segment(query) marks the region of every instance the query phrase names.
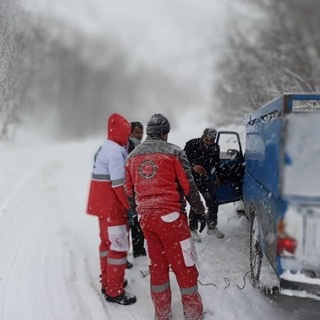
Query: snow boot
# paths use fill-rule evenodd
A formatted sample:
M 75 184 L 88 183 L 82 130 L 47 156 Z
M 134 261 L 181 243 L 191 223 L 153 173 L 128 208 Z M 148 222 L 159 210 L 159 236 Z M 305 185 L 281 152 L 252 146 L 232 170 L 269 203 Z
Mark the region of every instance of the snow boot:
M 146 252 L 145 248 L 143 248 L 138 251 L 134 251 L 133 253 L 133 257 L 136 258 L 142 256 L 146 256 Z
M 121 305 L 130 305 L 135 303 L 136 301 L 137 300 L 135 295 L 125 292 L 123 292 L 123 293 L 115 297 L 110 297 L 112 296 L 105 295 L 107 301 L 120 304 Z
M 133 267 L 133 264 L 127 260 L 126 265 L 126 269 L 129 269 Z
M 191 234 L 192 238 L 194 241 L 199 243 L 203 241 L 202 240 L 199 235 L 197 231 L 195 230 L 190 232 L 192 233 Z
M 214 235 L 218 238 L 224 238 L 224 233 L 220 231 L 217 227 L 215 227 L 211 229 L 208 228 L 207 230 L 207 234 L 210 235 Z

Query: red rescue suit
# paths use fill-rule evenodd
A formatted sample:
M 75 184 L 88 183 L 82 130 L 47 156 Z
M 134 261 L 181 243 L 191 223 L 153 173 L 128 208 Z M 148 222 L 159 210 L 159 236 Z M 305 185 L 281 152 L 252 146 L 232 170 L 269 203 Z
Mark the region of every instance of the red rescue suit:
M 203 308 L 201 298 L 198 292 L 197 284 L 198 274 L 195 264 L 197 257 L 193 241 L 190 234 L 185 209 L 186 204 L 185 197 L 195 211 L 200 214 L 205 211 L 193 179 L 190 166 L 184 153 L 180 148 L 157 137 L 147 137 L 147 139 L 132 152 L 127 159 L 125 169 L 125 191 L 132 205 L 136 205 L 136 209 L 140 217 L 140 222 L 147 244 L 147 251 L 150 259 L 151 293 L 157 320 L 168 320 L 172 318 L 171 305 L 171 292 L 169 278 L 169 267 L 175 273 L 181 293 L 185 319 L 198 320 L 202 318 Z
M 126 196 L 124 192 L 124 163 L 128 153 L 124 147 L 127 143 L 131 131 L 131 127 L 128 121 L 119 114 L 112 114 L 108 120 L 108 140 L 105 141 L 96 153 L 88 200 L 87 213 L 98 216 L 99 220 L 100 234 L 101 243 L 99 248 L 100 254 L 101 276 L 102 288 L 106 290 L 107 295 L 113 297 L 120 295 L 124 292 L 123 284 L 126 265 L 127 252 L 129 248 L 128 235 L 128 212 L 129 204 Z

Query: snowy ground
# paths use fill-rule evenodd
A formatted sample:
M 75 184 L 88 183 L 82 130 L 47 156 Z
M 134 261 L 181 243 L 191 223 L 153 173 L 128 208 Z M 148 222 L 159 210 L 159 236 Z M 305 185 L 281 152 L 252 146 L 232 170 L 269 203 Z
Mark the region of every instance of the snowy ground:
M 135 266 L 125 273 L 129 282 L 128 291 L 137 295 L 139 301 L 134 305 L 126 307 L 107 303 L 101 294 L 99 285 L 98 228 L 96 219 L 85 214 L 85 209 L 93 155 L 103 139 L 79 142 L 51 143 L 43 141 L 36 144 L 26 136 L 14 144 L 0 143 L 0 320 L 146 320 L 153 319 L 153 308 L 149 293 L 149 277 L 142 278 L 141 271 L 147 270 L 145 257 L 134 259 L 129 252 L 129 259 Z M 23 0 L 41 12 L 52 13 L 83 26 L 87 31 L 96 34 L 98 30 L 116 35 L 133 53 L 135 61 L 158 65 L 165 70 L 169 70 L 180 79 L 191 79 L 200 86 L 193 89 L 201 92 L 202 99 L 199 105 L 205 108 L 211 107 L 211 47 L 208 51 L 208 39 L 216 39 L 211 45 L 219 45 L 218 28 L 216 24 L 211 25 L 212 17 L 220 17 L 221 11 L 214 10 L 217 2 L 203 1 L 201 5 L 192 1 L 170 1 L 173 7 L 168 7 L 160 1 L 153 1 L 151 8 L 147 7 L 151 1 L 139 0 L 139 7 L 126 0 L 124 6 L 105 6 L 106 1 L 94 0 L 95 8 L 108 7 L 108 11 L 101 11 L 88 18 L 92 12 L 85 7 L 74 15 L 74 9 L 88 3 L 84 1 L 69 1 L 67 6 L 63 1 L 35 0 Z M 224 205 L 219 210 L 219 226 L 226 236 L 221 240 L 202 234 L 203 242 L 198 245 L 200 280 L 203 285 L 199 285 L 205 308 L 210 314 L 205 319 L 234 320 L 302 319 L 295 310 L 295 306 L 285 308 L 275 300 L 271 300 L 252 287 L 247 275 L 245 288 L 243 277 L 249 269 L 248 246 L 248 221 L 236 214 L 234 205 Z M 186 115 L 185 121 L 179 121 L 179 126 L 168 139 L 181 146 L 189 139 L 200 135 L 205 126 L 200 108 L 197 113 Z M 183 319 L 179 290 L 172 278 L 174 320 Z M 305 314 L 304 319 L 316 319 Z M 42 8 L 41 3 L 52 6 Z M 132 34 L 128 33 L 128 20 Z
M 142 257 L 134 259 L 129 252 L 129 259 L 135 266 L 126 272 L 126 276 L 129 281 L 128 291 L 137 294 L 138 302 L 134 305 L 126 307 L 107 303 L 99 292 L 98 228 L 96 219 L 85 214 L 86 201 L 93 154 L 101 140 L 92 141 L 30 145 L 30 143 L 0 144 L 0 268 L 0 320 L 58 320 L 103 320 L 107 319 L 148 320 L 153 318 L 153 308 L 149 293 L 149 277 L 142 278 L 141 271 L 146 271 L 146 258 Z M 200 284 L 199 289 L 204 301 L 205 310 L 211 313 L 206 319 L 232 320 L 237 319 L 283 319 L 289 314 L 252 287 L 248 275 L 243 291 L 238 288 L 244 286 L 243 276 L 249 270 L 248 255 L 248 220 L 235 214 L 235 205 L 221 206 L 219 214 L 220 220 L 219 225 L 226 235 L 222 240 L 203 234 L 203 242 L 197 245 L 199 257 Z M 174 320 L 183 319 L 179 291 L 172 276 Z M 186 142 L 173 133 L 172 140 L 177 139 L 182 146 Z

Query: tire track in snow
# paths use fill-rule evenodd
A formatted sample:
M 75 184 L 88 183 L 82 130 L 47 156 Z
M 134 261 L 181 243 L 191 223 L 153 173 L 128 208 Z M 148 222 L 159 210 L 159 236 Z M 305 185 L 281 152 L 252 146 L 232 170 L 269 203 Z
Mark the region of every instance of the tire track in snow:
M 37 302 L 40 306 L 46 304 L 50 305 L 46 314 L 46 319 L 65 319 L 76 320 L 81 319 L 104 320 L 108 310 L 102 300 L 96 297 L 101 295 L 94 286 L 95 281 L 89 269 L 87 256 L 88 250 L 86 250 L 82 234 L 74 230 L 73 223 L 79 219 L 78 214 L 75 210 L 74 205 L 79 199 L 78 195 L 71 194 L 70 197 L 71 206 L 64 202 L 67 190 L 72 192 L 72 188 L 79 176 L 74 174 L 73 166 L 77 158 L 77 154 L 67 147 L 67 151 L 62 154 L 63 162 L 57 162 L 51 161 L 44 166 L 41 171 L 41 186 L 42 192 L 41 197 L 44 205 L 49 207 L 54 218 L 51 222 L 54 226 L 54 237 L 59 241 L 59 257 L 55 257 L 53 262 L 59 266 L 55 270 L 46 262 L 44 267 L 47 267 L 47 271 L 50 275 L 47 280 L 47 290 L 41 290 L 46 293 L 41 297 L 51 296 L 51 301 L 45 298 Z M 58 313 L 55 309 L 60 298 L 63 302 Z M 59 295 L 56 294 L 55 287 L 59 288 Z M 68 313 L 63 315 L 63 309 L 67 309 Z M 57 250 L 57 245 L 52 245 L 53 250 Z M 96 256 L 92 261 L 97 262 Z M 80 176 L 80 183 L 84 178 Z M 49 258 L 45 256 L 43 260 Z M 71 173 L 72 179 L 69 178 Z
M 99 292 L 95 286 L 95 282 L 90 272 L 86 259 L 83 255 L 83 250 L 80 250 L 85 247 L 81 245 L 81 240 L 73 235 L 72 231 L 68 228 L 64 228 L 64 234 L 63 238 L 65 238 L 63 242 L 66 250 L 65 255 L 63 272 L 63 276 L 65 284 L 65 289 L 70 302 L 73 306 L 73 308 L 77 314 L 76 319 L 100 319 L 98 315 L 93 311 L 97 306 L 98 300 L 90 303 L 93 296 L 98 296 Z
M 142 320 L 141 313 L 138 312 L 139 308 L 138 304 L 125 307 L 107 302 L 104 297 L 100 292 L 99 276 L 100 270 L 98 253 L 98 237 L 94 238 L 97 242 L 91 243 L 84 233 L 88 230 L 96 235 L 98 231 L 98 225 L 96 219 L 85 215 L 84 209 L 80 205 L 76 205 L 80 197 L 86 198 L 88 190 L 84 190 L 85 194 L 81 195 L 73 192 L 72 196 L 68 199 L 71 204 L 63 203 L 56 203 L 55 205 L 57 210 L 60 214 L 56 216 L 59 237 L 62 241 L 64 248 L 64 267 L 61 275 L 65 280 L 64 289 L 69 300 L 73 304 L 75 313 L 78 319 L 106 320 L 104 319 L 121 320 L 125 319 L 132 320 Z M 75 174 L 75 172 L 83 172 L 83 164 L 76 159 L 83 158 L 83 149 L 80 154 L 71 150 L 70 154 L 64 163 L 63 168 L 56 173 L 54 179 L 64 186 L 60 191 L 65 193 L 65 190 L 78 190 L 75 185 L 83 184 L 83 181 L 89 178 L 87 173 L 81 174 Z M 59 189 L 55 196 L 63 201 L 63 197 L 59 196 Z M 93 229 L 88 224 L 89 220 L 93 225 Z M 74 178 L 70 182 L 70 175 Z M 50 203 L 49 196 L 46 202 Z M 78 304 L 82 305 L 81 311 Z
M 23 267 L 17 263 L 23 251 L 23 246 L 24 244 L 23 241 L 12 242 L 9 247 L 3 248 L 1 245 L 1 252 L 10 252 L 10 254 L 5 254 L 2 260 L 6 262 L 4 268 L 2 266 L 3 262 L 0 267 L 2 280 L 1 285 L 3 292 L 3 296 L 1 300 L 2 307 L 1 309 L 4 315 L 2 319 L 11 319 L 10 315 L 7 310 L 11 310 L 10 303 L 8 297 L 12 291 L 11 284 L 13 277 L 16 281 L 17 277 L 21 280 L 21 276 L 20 272 Z M 30 229 L 27 225 L 23 233 L 20 234 L 23 240 Z M 8 243 L 8 241 L 5 242 Z
M 38 231 L 42 228 L 44 216 L 38 214 L 46 209 L 39 211 L 38 205 L 41 210 L 41 201 L 33 202 L 34 192 L 34 186 L 38 185 L 41 175 L 39 175 L 41 167 L 38 165 L 24 174 L 20 180 L 16 183 L 10 191 L 2 204 L 2 213 L 6 212 L 1 218 L 2 229 L 1 236 L 1 252 L 3 252 L 4 258 L 1 263 L 0 269 L 5 278 L 3 282 L 2 302 L 3 308 L 2 307 L 3 317 L 0 319 L 9 319 L 28 318 L 28 313 L 30 307 L 25 308 L 29 303 L 39 300 L 39 295 L 37 295 L 38 287 L 36 282 L 38 275 L 31 270 L 37 267 L 38 253 L 34 248 L 38 241 Z M 35 318 L 41 318 L 41 311 L 39 303 L 34 303 L 32 309 L 32 314 L 37 315 Z M 13 308 L 12 306 L 15 299 L 19 300 L 20 308 Z M 31 205 L 32 210 L 28 209 Z M 27 313 L 23 311 L 27 309 Z
M 5 298 L 6 312 L 4 317 L 3 308 L 0 309 L 0 320 L 7 320 L 19 319 L 28 320 L 40 319 L 51 320 L 103 320 L 107 319 L 118 320 L 145 320 L 153 318 L 153 308 L 149 293 L 149 279 L 141 279 L 139 270 L 146 268 L 138 265 L 143 259 L 134 260 L 134 269 L 127 272 L 129 283 L 128 291 L 137 295 L 138 300 L 137 304 L 126 307 L 106 302 L 100 293 L 98 279 L 99 269 L 97 232 L 98 228 L 97 221 L 93 218 L 86 216 L 81 199 L 85 198 L 87 194 L 85 181 L 88 177 L 85 158 L 86 150 L 68 148 L 56 150 L 58 154 L 43 162 L 41 168 L 16 194 L 15 199 L 11 190 L 12 201 L 8 202 L 7 211 L 11 213 L 19 227 L 17 231 L 14 225 L 6 223 L 5 227 L 9 228 L 4 242 L 20 243 L 20 250 L 14 253 L 17 259 L 14 263 L 14 267 L 10 266 L 12 273 L 5 275 L 10 278 Z M 182 319 L 182 314 L 179 289 L 173 284 L 173 305 L 175 319 Z M 7 221 L 10 215 L 6 214 L 1 220 Z M 24 267 L 23 273 L 19 269 L 19 265 Z M 14 201 L 18 198 L 23 201 Z
M 16 184 L 12 187 L 3 201 L 0 207 L 0 217 L 1 219 L 1 215 L 7 211 L 7 209 L 12 202 L 13 201 L 17 198 L 19 193 L 21 192 L 28 182 L 36 173 L 39 169 L 39 165 L 29 170 L 25 173 L 23 174 L 22 178 L 18 180 Z
M 43 229 L 46 225 L 46 216 L 47 206 L 43 200 L 44 198 L 40 192 L 45 193 L 41 187 L 42 169 L 48 168 L 51 172 L 53 167 L 57 170 L 57 162 L 53 162 L 35 167 L 24 174 L 16 184 L 10 190 L 1 205 L 1 230 L 0 234 L 1 242 L 0 246 L 3 258 L 0 265 L 0 276 L 4 278 L 1 284 L 2 305 L 0 318 L 9 320 L 21 318 L 26 319 L 39 319 L 48 314 L 57 314 L 49 311 L 50 301 L 46 297 L 51 288 L 42 289 L 46 284 L 44 274 L 45 271 L 38 268 L 38 262 L 40 256 L 43 262 L 48 256 L 45 246 L 46 241 L 38 230 Z M 19 299 L 20 308 L 12 308 L 14 299 Z M 32 308 L 26 305 L 29 300 L 32 304 Z M 32 251 L 31 243 L 36 249 Z M 59 319 L 59 317 L 53 317 L 53 319 Z
M 61 216 L 59 222 L 59 237 L 63 239 L 64 246 L 66 250 L 66 261 L 64 261 L 65 267 L 63 273 L 63 277 L 65 278 L 67 295 L 74 307 L 77 314 L 80 316 L 75 319 L 82 319 L 103 320 L 107 319 L 118 320 L 126 319 L 137 320 L 141 320 L 141 316 L 136 316 L 132 311 L 133 306 L 124 307 L 107 302 L 102 294 L 101 295 L 98 275 L 100 271 L 99 267 L 94 271 L 93 265 L 99 265 L 98 246 L 92 247 L 83 239 L 83 235 L 80 230 L 71 229 Z M 96 249 L 97 253 L 93 255 L 91 251 Z M 79 310 L 76 309 L 79 305 L 83 306 Z M 120 307 L 121 312 L 117 311 Z

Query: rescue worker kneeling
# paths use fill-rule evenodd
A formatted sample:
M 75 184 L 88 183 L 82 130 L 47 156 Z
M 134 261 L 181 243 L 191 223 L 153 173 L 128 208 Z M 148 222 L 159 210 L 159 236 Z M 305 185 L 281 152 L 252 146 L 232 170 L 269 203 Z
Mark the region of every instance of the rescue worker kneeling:
M 167 320 L 172 319 L 171 304 L 171 292 L 169 278 L 169 267 L 174 272 L 181 292 L 185 320 L 201 320 L 203 315 L 203 307 L 201 298 L 199 294 L 197 285 L 198 273 L 195 263 L 197 259 L 196 251 L 189 228 L 185 210 L 186 198 L 201 222 L 201 232 L 205 226 L 205 209 L 193 179 L 190 166 L 184 152 L 177 146 L 167 142 L 167 137 L 170 130 L 170 125 L 167 119 L 161 114 L 154 114 L 147 125 L 147 138 L 143 143 L 136 147 L 126 160 L 125 171 L 125 191 L 132 207 L 136 209 L 140 217 L 139 221 L 145 237 L 150 264 L 151 297 L 155 308 L 155 320 Z

